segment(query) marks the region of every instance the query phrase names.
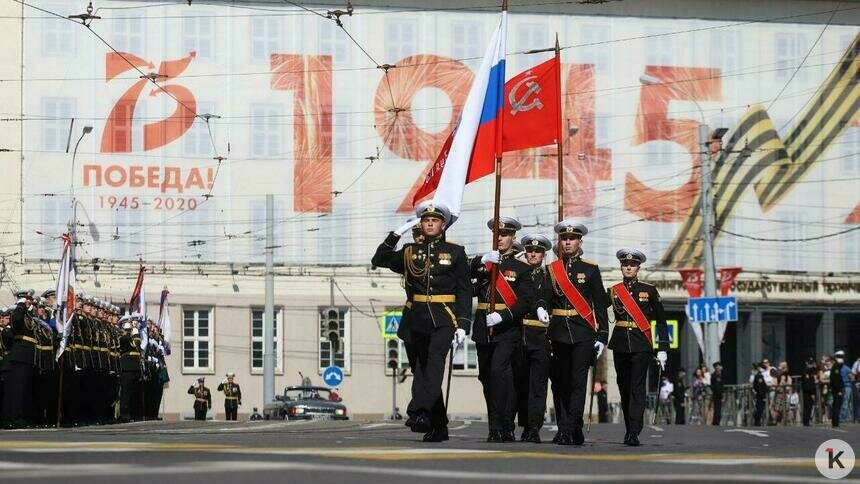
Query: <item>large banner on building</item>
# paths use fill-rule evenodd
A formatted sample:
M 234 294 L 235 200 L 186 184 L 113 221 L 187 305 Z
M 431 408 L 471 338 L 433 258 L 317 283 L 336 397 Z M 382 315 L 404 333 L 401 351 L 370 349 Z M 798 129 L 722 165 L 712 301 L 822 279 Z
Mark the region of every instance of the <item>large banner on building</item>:
M 252 263 L 263 262 L 266 226 L 265 194 L 275 194 L 276 260 L 286 264 L 367 264 L 378 242 L 409 215 L 413 195 L 455 124 L 497 16 L 489 13 L 360 9 L 340 19 L 342 28 L 321 9 L 316 13 L 288 6 L 170 5 L 117 1 L 98 11 L 88 27 L 27 9 L 24 25 L 24 238 L 27 259 L 52 258 L 76 199 L 82 259 Z M 552 47 L 557 32 L 562 48 L 563 197 L 566 216 L 579 218 L 591 228 L 584 247 L 588 256 L 609 265 L 618 246 L 640 246 L 656 265 L 677 268 L 697 265 L 701 254 L 699 124 L 730 129 L 721 146 L 712 146 L 717 264 L 755 270 L 860 271 L 859 195 L 860 153 L 857 27 L 825 25 L 830 12 L 811 12 L 803 18 L 750 22 L 517 14 L 509 17 L 508 77 L 546 60 L 552 54 L 523 52 Z M 508 153 L 503 161 L 503 213 L 519 217 L 527 230 L 550 233 L 556 218 L 556 147 Z M 467 186 L 462 216 L 449 235 L 475 254 L 490 247 L 486 223 L 492 212 L 492 180 Z M 36 0 L 33 4 L 64 16 L 81 13 L 69 2 Z M 529 98 L 540 85 L 512 91 L 512 104 L 540 109 Z

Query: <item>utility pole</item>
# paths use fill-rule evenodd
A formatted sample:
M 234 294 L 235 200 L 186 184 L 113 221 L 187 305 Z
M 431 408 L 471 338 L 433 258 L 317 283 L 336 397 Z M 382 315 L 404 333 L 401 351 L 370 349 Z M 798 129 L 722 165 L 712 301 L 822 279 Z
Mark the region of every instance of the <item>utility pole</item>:
M 274 326 L 275 322 L 274 303 L 274 271 L 273 267 L 274 237 L 274 202 L 272 194 L 267 194 L 266 199 L 266 268 L 265 291 L 265 312 L 263 320 L 263 355 L 264 377 L 264 405 L 274 401 L 274 369 L 275 365 L 274 342 Z
M 711 173 L 710 128 L 702 122 L 699 127 L 699 134 L 701 150 L 701 199 L 702 217 L 701 236 L 703 241 L 704 283 L 704 296 L 710 298 L 717 297 L 716 269 L 713 248 L 713 202 Z M 705 346 L 704 361 L 710 369 L 716 361 L 720 361 L 720 338 L 719 325 L 717 321 L 706 321 L 703 334 Z

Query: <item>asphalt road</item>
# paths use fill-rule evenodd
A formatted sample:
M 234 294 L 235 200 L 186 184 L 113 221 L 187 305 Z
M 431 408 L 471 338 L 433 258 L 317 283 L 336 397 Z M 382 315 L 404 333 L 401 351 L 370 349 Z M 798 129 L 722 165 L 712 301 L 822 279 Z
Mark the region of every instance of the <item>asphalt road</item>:
M 522 443 L 486 444 L 487 426 L 480 422 L 451 422 L 451 441 L 428 445 L 398 422 L 263 422 L 150 422 L 66 430 L 0 431 L 0 481 L 33 483 L 58 478 L 65 483 L 144 483 L 186 482 L 199 484 L 281 482 L 347 483 L 362 482 L 384 483 L 497 482 L 520 481 L 561 482 L 783 482 L 788 483 L 829 482 L 818 473 L 812 456 L 820 443 L 832 438 L 843 439 L 860 452 L 860 426 L 846 425 L 841 429 L 781 427 L 747 429 L 692 426 L 647 427 L 642 434 L 643 447 L 633 448 L 622 445 L 623 426 L 608 424 L 594 425 L 582 447 L 560 447 L 550 443 L 555 427 L 545 427 L 542 435 L 546 442 L 540 445 Z M 860 483 L 856 468 L 847 481 Z

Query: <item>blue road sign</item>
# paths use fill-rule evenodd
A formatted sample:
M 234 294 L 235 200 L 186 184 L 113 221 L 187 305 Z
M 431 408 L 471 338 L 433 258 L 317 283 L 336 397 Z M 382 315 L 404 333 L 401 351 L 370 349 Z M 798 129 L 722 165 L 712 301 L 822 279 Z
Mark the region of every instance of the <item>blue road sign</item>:
M 386 311 L 382 317 L 382 337 L 385 339 L 390 339 L 397 338 L 397 331 L 398 331 L 402 316 L 402 311 Z
M 335 366 L 330 366 L 324 370 L 323 375 L 323 379 L 326 385 L 330 387 L 336 387 L 340 386 L 343 380 L 344 376 L 343 371 L 339 367 Z
M 718 297 L 714 298 L 689 298 L 685 309 L 689 321 L 698 323 L 707 322 L 722 322 L 737 321 L 738 317 L 738 310 L 737 299 L 734 297 Z

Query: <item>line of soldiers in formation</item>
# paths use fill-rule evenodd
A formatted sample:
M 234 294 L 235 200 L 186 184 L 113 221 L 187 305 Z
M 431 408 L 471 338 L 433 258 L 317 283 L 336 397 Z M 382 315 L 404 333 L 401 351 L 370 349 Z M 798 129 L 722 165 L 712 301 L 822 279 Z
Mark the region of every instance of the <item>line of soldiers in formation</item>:
M 169 380 L 164 358 L 169 351 L 159 328 L 151 321 L 136 315 L 120 315 L 120 308 L 108 302 L 85 295 L 78 295 L 68 337 L 63 341 L 64 323 L 55 320 L 56 294 L 52 289 L 37 296 L 31 288 L 16 292 L 17 303 L 13 306 L 0 309 L 0 421 L 4 428 L 14 428 L 105 424 L 158 418 L 164 384 Z
M 583 418 L 589 369 L 608 345 L 612 350 L 626 429 L 624 444 L 638 447 L 644 418 L 647 370 L 655 361 L 665 371 L 669 341 L 663 306 L 657 288 L 636 278 L 646 255 L 637 249 L 622 249 L 617 252 L 624 281 L 606 290 L 597 264 L 582 258 L 582 238 L 589 232 L 584 224 L 568 219 L 556 225 L 558 260 L 548 265 L 543 260 L 554 244 L 542 234 L 528 234 L 521 239 L 526 259 L 518 258 L 513 244 L 522 225 L 511 216 L 488 221 L 488 227 L 498 233 L 498 249 L 469 259 L 463 247 L 446 239 L 445 231 L 452 219 L 448 208 L 426 202 L 417 206 L 416 217 L 389 234 L 373 256 L 372 264 L 403 275 L 406 299 L 398 335 L 403 341 L 413 375 L 412 398 L 407 408 L 407 425 L 415 432 L 424 433 L 424 442 L 448 441 L 447 414 L 442 389 L 447 353 L 461 347 L 469 333 L 477 349 L 479 376 L 487 409 L 489 425 L 488 443 L 515 441 L 515 419 L 523 429 L 520 440 L 541 443 L 539 431 L 543 424 L 549 380 L 559 429 L 552 442 L 561 445 L 581 445 L 584 441 Z M 650 321 L 656 320 L 657 354 L 653 349 Z M 615 327 L 609 339 L 608 316 L 610 306 L 615 318 Z M 412 229 L 413 241 L 398 248 L 401 237 Z M 490 295 L 490 279 L 496 274 L 495 293 Z M 473 314 L 472 297 L 479 299 Z

